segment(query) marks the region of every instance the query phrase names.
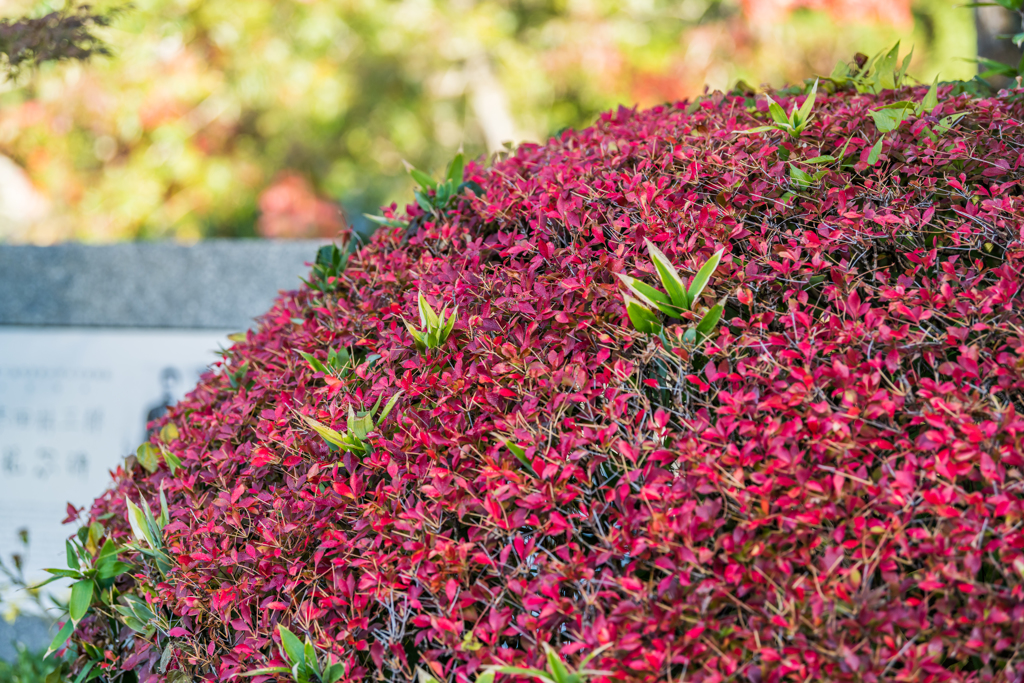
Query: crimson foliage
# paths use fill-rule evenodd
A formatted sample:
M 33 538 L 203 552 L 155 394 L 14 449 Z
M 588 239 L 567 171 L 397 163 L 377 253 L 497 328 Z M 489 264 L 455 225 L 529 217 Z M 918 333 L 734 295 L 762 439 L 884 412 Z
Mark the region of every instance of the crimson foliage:
M 387 217 L 410 225 L 384 228 L 350 260 L 333 293 L 306 288 L 285 295 L 165 419 L 179 434 L 163 446 L 183 462 L 175 473 L 127 465 L 90 511 L 118 539 L 128 538 L 124 499 L 167 495 L 172 518 L 164 533 L 174 566 L 163 581 L 151 567 L 135 574 L 152 609 L 178 624 L 149 643 L 127 631 L 105 642 L 94 617 L 85 618 L 74 638 L 110 651 L 111 665 L 158 678 L 160 655 L 170 646 L 168 669 L 212 681 L 280 661 L 274 638 L 281 623 L 347 663 L 346 680 L 409 680 L 418 665 L 449 681 L 469 681 L 489 663 L 543 666 L 544 643 L 555 645 L 570 664 L 610 642 L 590 666 L 620 680 L 752 681 L 1017 680 L 1024 678 L 1024 233 L 1022 92 L 975 99 L 946 85 L 933 113 L 908 119 L 886 137 L 877 164 L 867 160 L 879 135 L 867 111 L 887 102 L 925 96 L 922 87 L 877 95 L 819 94 L 815 117 L 801 136 L 742 131 L 765 123 L 766 103 L 736 95 L 713 95 L 694 103 L 604 114 L 595 126 L 466 170 L 481 190 L 432 215 L 414 204 Z M 693 315 L 726 296 L 726 312 L 716 334 L 697 349 L 673 342 L 685 324 L 658 338 L 631 329 L 615 272 L 658 283 L 643 243 L 647 237 L 690 275 L 719 247 L 726 255 Z M 395 409 L 369 437 L 370 456 L 332 451 L 303 415 L 344 432 L 349 406 L 363 410 L 402 391 Z M 454 333 L 440 348 L 418 353 L 402 318 L 415 322 L 420 291 L 434 308 L 459 306 Z M 299 351 L 319 357 L 352 347 L 358 368 L 339 377 L 314 371 Z M 846 156 L 815 182 L 793 177 L 791 166 L 814 174 L 809 158 L 840 153 Z M 957 111 L 967 115 L 946 131 L 936 121 Z M 777 93 L 787 110 L 803 97 Z M 521 460 L 502 439 L 526 449 Z

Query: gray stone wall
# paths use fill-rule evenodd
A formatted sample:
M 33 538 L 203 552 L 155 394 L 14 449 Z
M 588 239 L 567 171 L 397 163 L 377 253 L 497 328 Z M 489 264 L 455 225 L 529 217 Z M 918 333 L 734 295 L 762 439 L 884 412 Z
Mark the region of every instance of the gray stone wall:
M 105 246 L 70 244 L 47 247 L 0 245 L 0 325 L 38 325 L 161 328 L 248 328 L 253 318 L 267 311 L 279 290 L 297 289 L 310 270 L 303 264 L 314 261 L 317 248 L 325 242 L 311 241 L 277 242 L 257 240 L 213 240 L 190 246 L 162 243 L 130 243 Z

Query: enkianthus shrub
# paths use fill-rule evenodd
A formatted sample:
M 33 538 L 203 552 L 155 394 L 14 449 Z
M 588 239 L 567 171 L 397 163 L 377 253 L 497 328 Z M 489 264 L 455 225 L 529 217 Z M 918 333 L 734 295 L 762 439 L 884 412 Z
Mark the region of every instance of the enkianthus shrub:
M 99 657 L 88 677 L 224 681 L 261 669 L 278 680 L 409 681 L 516 680 L 489 667 L 532 667 L 564 681 L 592 654 L 580 679 L 639 681 L 1014 681 L 1024 679 L 1024 233 L 1022 91 L 979 98 L 947 85 L 864 93 L 832 86 L 799 114 L 810 87 L 772 93 L 784 119 L 771 119 L 766 98 L 733 93 L 641 111 L 610 111 L 590 128 L 516 150 L 486 167 L 472 162 L 440 184 L 423 176 L 416 205 L 388 209 L 372 242 L 340 260 L 326 251 L 309 286 L 285 295 L 161 423 L 161 430 L 90 510 L 81 555 L 96 558 L 105 546 L 132 569 L 98 586 L 73 633 L 76 672 Z M 638 299 L 618 275 L 661 289 L 647 240 L 677 269 L 684 284 L 720 249 L 721 259 L 700 295 L 670 316 Z M 649 312 L 650 331 L 636 330 L 624 304 L 628 295 Z M 704 334 L 688 334 L 716 305 L 722 314 Z

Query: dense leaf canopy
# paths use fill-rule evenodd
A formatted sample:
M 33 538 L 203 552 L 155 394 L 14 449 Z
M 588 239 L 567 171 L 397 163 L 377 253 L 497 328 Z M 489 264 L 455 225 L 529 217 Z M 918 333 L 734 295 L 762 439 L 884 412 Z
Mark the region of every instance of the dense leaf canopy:
M 275 641 L 281 623 L 346 664 L 345 680 L 409 680 L 418 665 L 443 680 L 471 680 L 487 664 L 543 665 L 546 643 L 571 662 L 606 646 L 590 665 L 625 680 L 759 681 L 1020 680 L 1024 674 L 1024 232 L 1022 92 L 977 100 L 946 85 L 866 94 L 820 91 L 803 132 L 744 132 L 770 121 L 766 99 L 721 94 L 678 105 L 606 113 L 594 126 L 465 170 L 480 189 L 431 214 L 418 204 L 386 211 L 397 227 L 383 227 L 332 281 L 285 295 L 164 420 L 164 437 L 154 437 L 168 462 L 129 463 L 90 512 L 118 540 L 129 538 L 126 501 L 146 498 L 155 511 L 162 490 L 171 511 L 163 538 L 173 567 L 162 577 L 148 561 L 118 586 L 141 595 L 172 626 L 146 640 L 93 615 L 82 620 L 73 641 L 95 645 L 147 681 L 164 664 L 191 677 L 227 681 L 234 673 L 282 664 Z M 725 254 L 698 302 L 659 337 L 635 332 L 627 320 L 619 274 L 658 284 L 643 240 L 650 239 L 683 274 L 691 275 L 720 248 Z M 419 351 L 403 321 L 416 321 L 420 294 L 434 310 L 457 305 L 455 329 L 440 346 Z M 364 421 L 359 449 L 331 449 L 324 429 L 345 432 L 349 414 L 395 399 L 390 414 Z M 723 319 L 708 341 L 686 343 L 683 333 L 715 301 L 725 301 Z M 869 111 L 907 101 L 905 120 L 883 135 Z M 786 113 L 806 99 L 798 88 L 772 94 Z

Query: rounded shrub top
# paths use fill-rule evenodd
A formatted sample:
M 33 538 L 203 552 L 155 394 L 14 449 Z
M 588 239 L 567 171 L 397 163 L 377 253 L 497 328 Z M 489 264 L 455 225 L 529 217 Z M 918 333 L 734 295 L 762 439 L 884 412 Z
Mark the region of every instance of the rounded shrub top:
M 305 655 L 344 665 L 341 681 L 402 680 L 474 681 L 495 665 L 574 670 L 593 652 L 581 678 L 638 681 L 871 681 L 1021 680 L 1024 671 L 1024 341 L 1021 90 L 981 100 L 946 84 L 931 93 L 916 87 L 874 95 L 820 91 L 805 125 L 748 131 L 772 121 L 766 99 L 731 93 L 644 111 L 620 109 L 544 145 L 524 145 L 486 167 L 468 164 L 464 184 L 427 183 L 404 213 L 391 206 L 372 242 L 345 258 L 322 258 L 306 288 L 286 294 L 165 419 L 141 462 L 130 461 L 89 513 L 118 544 L 134 538 L 126 517 L 166 505 L 161 561 L 128 549 L 120 557 L 136 567 L 114 589 L 144 600 L 155 627 L 140 633 L 95 610 L 80 621 L 73 641 L 109 654 L 109 671 L 132 669 L 141 679 L 224 681 L 262 667 L 293 667 L 283 634 L 311 643 Z M 677 269 L 684 284 L 720 249 L 722 260 L 690 308 L 672 317 L 641 301 L 658 325 L 649 333 L 636 330 L 624 303 L 633 293 L 618 275 L 662 289 L 647 240 Z M 804 101 L 804 88 L 773 94 L 785 116 Z M 722 318 L 704 334 L 687 334 L 718 304 Z M 309 668 L 266 676 L 324 679 Z

